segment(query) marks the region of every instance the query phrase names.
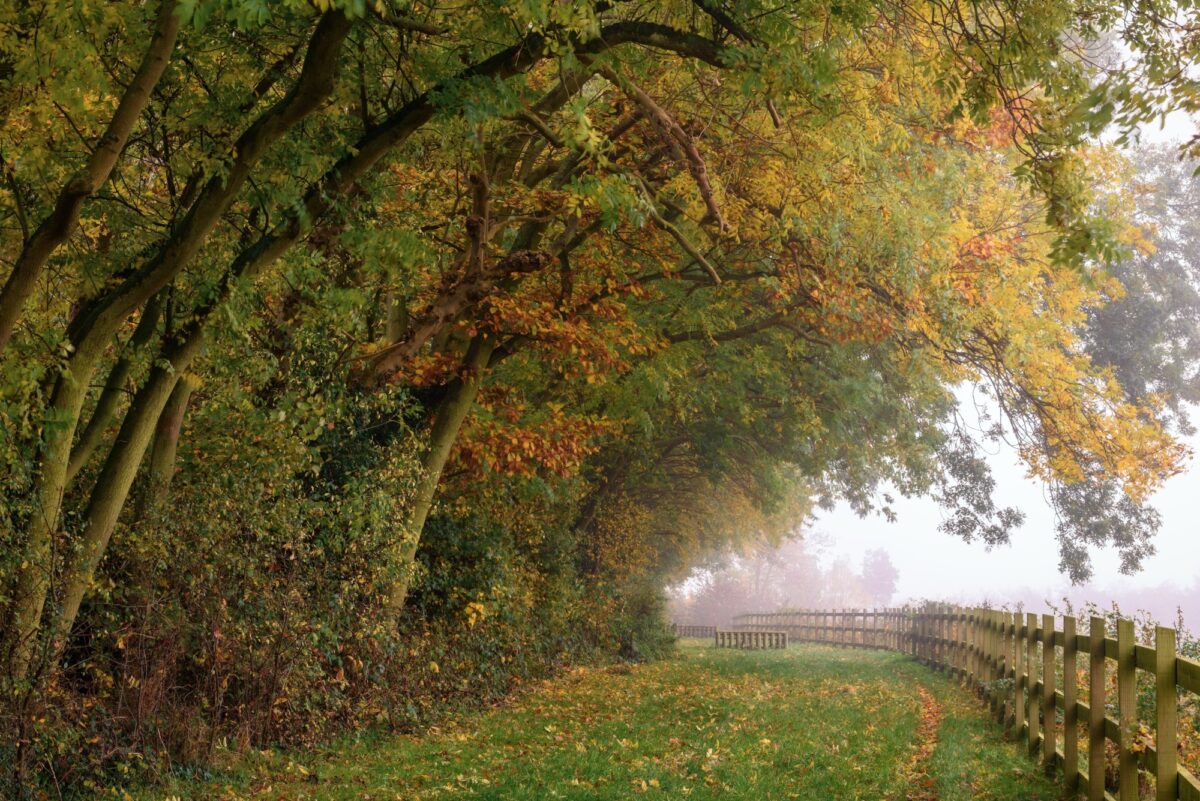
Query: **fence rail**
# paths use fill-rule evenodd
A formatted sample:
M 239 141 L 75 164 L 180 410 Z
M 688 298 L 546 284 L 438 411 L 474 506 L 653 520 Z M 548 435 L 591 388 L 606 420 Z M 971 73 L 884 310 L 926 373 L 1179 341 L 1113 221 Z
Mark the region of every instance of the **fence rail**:
M 1115 637 L 1109 636 L 1104 618 L 1092 617 L 1084 634 L 1076 618 L 1004 612 L 989 609 L 936 606 L 919 609 L 796 610 L 742 615 L 734 619 L 735 628 L 742 631 L 783 631 L 794 641 L 899 651 L 960 679 L 989 706 L 992 716 L 1011 731 L 1048 770 L 1061 769 L 1068 792 L 1095 801 L 1139 801 L 1139 770 L 1150 775 L 1154 801 L 1200 801 L 1200 781 L 1178 762 L 1178 689 L 1200 695 L 1200 662 L 1176 654 L 1176 631 L 1158 626 L 1153 647 L 1136 643 L 1133 621 L 1118 620 Z M 1137 708 L 1138 670 L 1153 678 L 1154 720 L 1150 722 L 1154 737 L 1139 727 Z M 1106 745 L 1113 742 L 1117 753 L 1115 797 L 1105 787 Z M 1080 700 L 1080 665 L 1087 667 L 1087 702 Z M 1085 765 L 1081 760 L 1080 738 L 1085 739 Z

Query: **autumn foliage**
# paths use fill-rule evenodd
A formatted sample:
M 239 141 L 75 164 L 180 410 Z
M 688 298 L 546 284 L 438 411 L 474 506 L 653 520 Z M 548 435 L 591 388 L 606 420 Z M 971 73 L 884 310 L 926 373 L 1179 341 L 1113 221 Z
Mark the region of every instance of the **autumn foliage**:
M 1184 459 L 1162 415 L 1172 396 L 1129 393 L 1084 347 L 1093 314 L 1121 290 L 1108 270 L 1142 243 L 1141 221 L 1094 182 L 1121 157 L 1093 144 L 1097 75 L 1072 47 L 1074 31 L 1096 35 L 1120 15 L 1073 3 L 567 3 L 475 4 L 214 0 L 138 3 L 15 3 L 0 12 L 0 258 L 9 277 L 0 295 L 0 607 L 4 609 L 2 754 L 15 784 L 99 782 L 138 765 L 201 764 L 222 744 L 303 742 L 371 724 L 408 727 L 592 655 L 654 656 L 666 645 L 660 590 L 711 554 L 749 540 L 780 541 L 817 504 L 846 499 L 864 512 L 879 505 L 881 487 L 935 495 L 957 510 L 958 535 L 1002 540 L 1019 516 L 993 507 L 976 445 L 961 433 L 954 391 L 973 384 L 989 396 L 996 426 L 1061 503 L 1064 570 L 1087 575 L 1087 546 L 1115 543 L 1134 567 L 1151 534 L 1141 503 Z

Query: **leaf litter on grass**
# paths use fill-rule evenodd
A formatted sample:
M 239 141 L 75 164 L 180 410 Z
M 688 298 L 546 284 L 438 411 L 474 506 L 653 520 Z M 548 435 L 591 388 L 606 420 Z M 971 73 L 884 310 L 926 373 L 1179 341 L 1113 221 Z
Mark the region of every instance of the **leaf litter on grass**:
M 685 647 L 677 658 L 616 671 L 582 667 L 545 682 L 498 709 L 458 718 L 422 735 L 383 737 L 303 756 L 274 755 L 257 761 L 251 779 L 220 785 L 198 783 L 170 788 L 180 798 L 232 801 L 416 801 L 453 798 L 502 799 L 622 799 L 636 796 L 705 799 L 840 799 L 934 801 L 943 782 L 941 751 L 950 746 L 984 761 L 1015 751 L 982 715 L 961 731 L 964 742 L 945 743 L 950 719 L 974 714 L 974 702 L 954 685 L 897 655 L 801 646 L 770 654 Z M 1012 782 L 1027 793 L 1010 799 L 1045 797 L 1046 782 L 1032 771 Z M 304 763 L 307 776 L 293 767 Z

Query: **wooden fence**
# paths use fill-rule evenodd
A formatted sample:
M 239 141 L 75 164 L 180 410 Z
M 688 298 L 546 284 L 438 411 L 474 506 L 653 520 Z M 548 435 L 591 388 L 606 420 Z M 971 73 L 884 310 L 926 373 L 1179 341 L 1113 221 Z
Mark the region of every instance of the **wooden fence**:
M 783 631 L 755 630 L 726 630 L 716 629 L 714 635 L 714 643 L 717 648 L 762 649 L 785 649 L 788 644 L 788 634 Z
M 672 624 L 672 630 L 677 637 L 684 638 L 711 638 L 715 636 L 718 628 L 714 626 L 681 624 Z
M 896 609 L 805 610 L 741 615 L 733 619 L 735 628 L 747 630 L 766 629 L 786 631 L 792 641 L 831 644 L 850 647 L 896 650 L 904 650 L 911 632 L 911 611 Z
M 1004 612 L 989 609 L 935 606 L 918 609 L 849 610 L 800 610 L 742 615 L 733 620 L 739 631 L 776 630 L 787 632 L 793 640 L 899 651 L 960 679 L 989 706 L 992 714 L 1050 770 L 1060 769 L 1070 796 L 1084 795 L 1089 801 L 1139 801 L 1139 772 L 1146 774 L 1149 796 L 1158 801 L 1200 801 L 1200 782 L 1177 761 L 1179 689 L 1200 695 L 1200 662 L 1176 654 L 1176 631 L 1158 626 L 1153 647 L 1136 643 L 1133 621 L 1118 620 L 1114 637 L 1108 635 L 1104 618 L 1092 617 L 1084 634 L 1076 618 Z M 1138 670 L 1152 677 L 1154 718 L 1140 726 L 1137 711 Z M 1116 747 L 1115 796 L 1105 790 L 1106 742 Z M 1086 667 L 1087 702 L 1080 700 L 1080 666 Z M 1080 740 L 1086 744 L 1081 762 Z

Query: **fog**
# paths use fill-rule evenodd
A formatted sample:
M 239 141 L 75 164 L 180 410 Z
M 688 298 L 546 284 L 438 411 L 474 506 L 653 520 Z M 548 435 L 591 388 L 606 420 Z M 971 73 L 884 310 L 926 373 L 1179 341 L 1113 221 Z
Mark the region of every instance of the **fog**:
M 737 573 L 753 566 L 743 561 L 720 575 L 699 574 L 677 591 L 683 600 L 708 587 L 707 617 L 718 614 L 711 610 L 746 611 L 757 602 L 764 611 L 787 600 L 795 606 L 867 606 L 862 592 L 830 585 L 848 578 L 869 554 L 884 554 L 897 571 L 894 595 L 887 600 L 895 604 L 928 600 L 1007 607 L 1039 612 L 1091 603 L 1107 608 L 1117 605 L 1125 614 L 1143 610 L 1161 622 L 1178 623 L 1178 613 L 1193 630 L 1200 628 L 1200 469 L 1193 458 L 1183 473 L 1169 480 L 1150 501 L 1163 518 L 1154 543 L 1156 550 L 1135 575 L 1122 575 L 1117 553 L 1103 549 L 1092 551 L 1093 578 L 1082 586 L 1072 586 L 1060 569 L 1054 514 L 1041 483 L 1029 477 L 1012 447 L 996 442 L 985 447 L 996 484 L 997 505 L 1018 507 L 1027 519 L 1006 545 L 989 548 L 978 542 L 964 542 L 937 530 L 945 512 L 931 498 L 896 499 L 894 523 L 879 515 L 861 518 L 844 503 L 831 512 L 821 512 L 802 529 L 806 544 L 797 551 L 782 550 L 765 557 L 768 562 L 794 557 L 804 564 L 771 572 L 762 580 L 776 583 L 747 594 L 738 584 Z M 1140 138 L 1144 144 L 1174 143 L 1192 136 L 1198 126 L 1179 112 L 1168 118 L 1163 126 L 1144 129 Z M 965 387 L 959 398 L 963 417 L 975 415 L 970 389 Z M 1200 434 L 1186 440 L 1194 453 L 1200 451 Z M 712 588 L 714 577 L 723 588 L 723 595 Z M 687 611 L 677 598 L 676 612 Z
M 799 539 L 746 557 L 731 557 L 724 569 L 699 571 L 673 593 L 672 618 L 681 622 L 723 626 L 735 614 L 784 608 L 863 608 L 932 600 L 1042 612 L 1078 608 L 1090 602 L 1106 609 L 1115 605 L 1128 614 L 1144 610 L 1161 623 L 1178 624 L 1179 614 L 1193 632 L 1200 628 L 1200 472 L 1193 458 L 1187 471 L 1169 480 L 1151 501 L 1162 515 L 1162 527 L 1155 539 L 1156 552 L 1135 575 L 1120 574 L 1118 556 L 1110 550 L 1093 551 L 1094 578 L 1086 584 L 1074 587 L 1059 570 L 1054 515 L 1040 483 L 1029 478 L 1011 447 L 994 446 L 988 460 L 997 482 L 996 497 L 999 504 L 1017 506 L 1027 517 L 1008 544 L 990 548 L 978 542 L 968 543 L 937 530 L 944 511 L 930 498 L 899 499 L 892 505 L 897 518 L 891 523 L 881 515 L 860 517 L 843 504 L 831 512 L 821 512 L 802 528 Z M 893 579 L 879 578 L 880 562 L 895 570 Z M 1193 451 L 1200 451 L 1199 435 L 1188 439 Z
M 1093 552 L 1094 578 L 1085 585 L 1073 587 L 1059 571 L 1054 514 L 1044 496 L 1041 484 L 1028 478 L 1012 449 L 1000 448 L 989 459 L 997 484 L 997 501 L 1018 507 L 1028 516 L 1008 545 L 989 549 L 979 543 L 965 543 L 936 530 L 943 511 L 929 499 L 899 500 L 895 506 L 899 518 L 893 524 L 879 516 L 860 518 L 843 505 L 831 513 L 820 514 L 809 529 L 830 543 L 822 558 L 831 561 L 850 559 L 876 548 L 885 551 L 898 569 L 897 601 L 928 599 L 999 605 L 1023 605 L 1028 611 L 1040 611 L 1067 598 L 1077 604 L 1088 601 L 1107 607 L 1115 602 L 1124 610 L 1146 609 L 1161 621 L 1174 621 L 1177 606 L 1194 628 L 1200 628 L 1200 543 L 1197 532 L 1200 515 L 1200 475 L 1194 458 L 1184 473 L 1169 480 L 1150 502 L 1162 513 L 1162 527 L 1155 539 L 1157 553 L 1145 561 L 1139 574 L 1122 576 L 1116 554 L 1106 549 Z M 1189 439 L 1193 451 L 1200 450 L 1200 436 Z

